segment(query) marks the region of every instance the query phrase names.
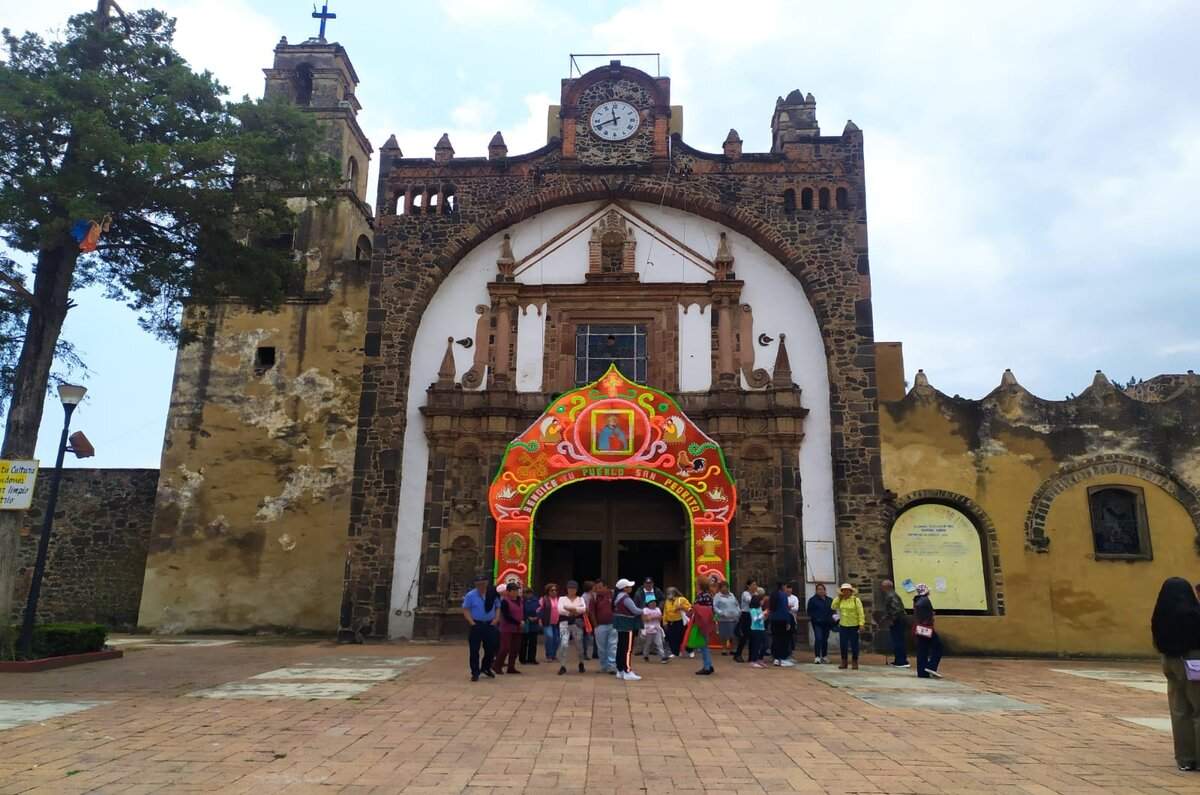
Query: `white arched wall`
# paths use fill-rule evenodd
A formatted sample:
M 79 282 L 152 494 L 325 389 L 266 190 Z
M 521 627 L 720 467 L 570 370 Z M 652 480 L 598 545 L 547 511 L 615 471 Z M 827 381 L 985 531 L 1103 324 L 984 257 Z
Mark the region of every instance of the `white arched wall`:
M 643 282 L 708 282 L 713 276 L 672 245 L 671 238 L 711 260 L 715 256 L 721 233 L 726 232 L 738 278 L 744 282 L 742 301 L 753 308 L 755 336 L 764 332 L 776 340 L 766 347 L 755 345 L 755 367 L 772 371 L 780 334 L 785 334 L 794 381 L 800 386 L 807 414 L 799 458 L 805 541 L 836 542 L 828 374 L 825 352 L 817 319 L 799 282 L 774 258 L 744 236 L 690 213 L 648 204 L 629 203 L 632 210 L 668 235 L 667 239 L 636 219 L 629 220 L 636 238 L 636 267 Z M 423 315 L 414 341 L 407 399 L 392 597 L 391 636 L 411 637 L 416 601 L 429 449 L 421 410 L 428 386 L 435 381 L 448 339 L 474 336 L 476 320 L 475 305 L 489 303 L 487 284 L 494 279 L 503 233 L 508 233 L 517 263 L 562 232 L 599 213 L 605 203 L 592 202 L 551 209 L 508 228 L 469 252 L 448 274 Z M 709 313 L 695 304 L 680 308 L 680 380 L 682 391 L 706 391 L 711 383 Z M 518 267 L 517 280 L 525 284 L 583 284 L 587 268 L 588 226 L 582 228 L 528 268 Z M 518 318 L 517 389 L 539 392 L 545 308 L 530 304 Z M 453 350 L 458 378 L 471 366 L 473 352 L 456 345 Z

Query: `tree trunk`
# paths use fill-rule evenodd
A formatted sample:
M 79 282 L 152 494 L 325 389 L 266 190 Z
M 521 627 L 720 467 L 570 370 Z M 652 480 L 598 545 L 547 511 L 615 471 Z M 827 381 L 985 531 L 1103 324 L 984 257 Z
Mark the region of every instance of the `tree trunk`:
M 79 250 L 72 242 L 39 252 L 32 292 L 36 300 L 30 308 L 23 344 L 14 377 L 13 391 L 0 456 L 5 459 L 28 459 L 34 456 L 55 351 L 69 306 L 69 297 Z M 19 565 L 19 530 L 26 516 L 24 511 L 0 511 L 0 627 L 5 627 L 12 616 L 16 572 Z

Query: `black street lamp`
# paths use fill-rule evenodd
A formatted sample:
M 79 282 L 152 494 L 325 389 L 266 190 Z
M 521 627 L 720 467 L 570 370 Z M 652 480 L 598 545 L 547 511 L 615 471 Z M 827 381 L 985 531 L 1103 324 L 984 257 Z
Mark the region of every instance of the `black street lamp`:
M 85 387 L 61 383 L 58 388 L 59 397 L 63 405 L 65 417 L 54 471 L 47 500 L 34 570 L 24 614 L 24 619 L 19 641 L 19 647 L 23 656 L 27 658 L 32 656 L 32 638 L 38 601 L 48 552 L 48 548 L 59 489 L 64 458 L 68 448 L 68 435 L 71 416 L 87 391 Z

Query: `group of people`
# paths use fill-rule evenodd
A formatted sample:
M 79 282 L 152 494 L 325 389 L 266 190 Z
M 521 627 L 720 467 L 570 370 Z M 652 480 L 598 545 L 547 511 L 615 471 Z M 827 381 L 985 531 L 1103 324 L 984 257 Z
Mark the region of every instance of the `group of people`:
M 469 645 L 472 681 L 501 674 L 521 674 L 517 664 L 536 665 L 539 642 L 544 646 L 545 662 L 559 664 L 558 675 L 566 675 L 571 665 L 584 674 L 587 660 L 596 659 L 599 673 L 610 673 L 627 682 L 642 679 L 632 668 L 635 656 L 648 663 L 652 655 L 664 663 L 684 655 L 701 658 L 698 675 L 714 674 L 712 649 L 754 668 L 793 667 L 801 604 L 794 585 L 780 581 L 770 595 L 751 578 L 739 597 L 730 592 L 729 583 L 714 577 L 704 582 L 691 602 L 674 587 L 663 592 L 649 576 L 639 588 L 629 579 L 619 579 L 610 590 L 602 580 L 566 583 L 563 595 L 554 582 L 546 585 L 541 596 L 512 582 L 494 590 L 487 575 L 481 575 L 463 601 L 464 617 L 470 625 Z M 842 669 L 859 670 L 860 634 L 868 620 L 862 601 L 850 583 L 842 583 L 836 599 L 827 595 L 825 586 L 819 583 L 805 607 L 814 635 L 814 664 L 828 664 L 828 636 L 837 629 Z M 917 585 L 911 633 L 916 637 L 918 677 L 937 677 L 943 646 L 934 628 L 934 613 L 928 586 Z M 876 623 L 889 632 L 895 654 L 891 666 L 907 668 L 908 614 L 891 581 L 883 581 L 884 605 Z

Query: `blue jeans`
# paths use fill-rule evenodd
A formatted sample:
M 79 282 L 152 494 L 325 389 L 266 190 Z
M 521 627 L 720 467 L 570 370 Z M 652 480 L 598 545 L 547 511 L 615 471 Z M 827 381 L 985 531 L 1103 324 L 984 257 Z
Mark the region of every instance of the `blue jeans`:
M 763 630 L 749 629 L 750 643 L 750 662 L 757 662 L 761 661 L 765 654 L 767 645 L 766 631 Z
M 707 644 L 705 644 L 695 651 L 700 652 L 703 664 L 702 669 L 709 670 L 713 668 L 712 656 Z
M 556 658 L 560 642 L 560 637 L 558 625 L 550 626 L 544 628 L 545 644 L 545 652 L 546 658 L 552 660 Z
M 606 672 L 615 670 L 617 635 L 611 624 L 603 624 L 595 627 L 595 638 L 599 652 L 600 670 Z
M 828 656 L 828 643 L 830 632 L 830 627 L 816 624 L 813 624 L 814 642 L 814 656 L 818 658 L 823 658 Z
M 943 652 L 942 642 L 939 635 L 935 633 L 932 638 L 925 638 L 918 635 L 916 640 L 917 652 L 917 677 L 928 678 L 930 670 L 937 672 Z
M 860 646 L 860 639 L 859 635 L 860 627 L 856 626 L 852 627 L 839 626 L 839 641 L 841 657 L 844 663 L 847 659 L 848 655 L 855 661 L 859 660 Z

